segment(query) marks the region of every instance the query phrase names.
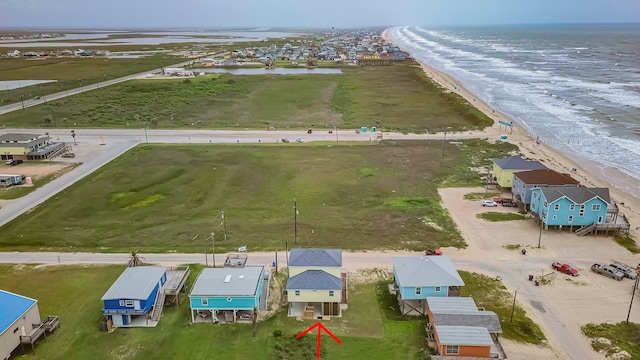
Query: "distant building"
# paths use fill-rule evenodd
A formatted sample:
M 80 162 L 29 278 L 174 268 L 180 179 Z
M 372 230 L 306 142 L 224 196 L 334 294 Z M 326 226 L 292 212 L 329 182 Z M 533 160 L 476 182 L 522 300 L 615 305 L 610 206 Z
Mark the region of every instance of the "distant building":
M 519 156 L 511 156 L 494 160 L 493 171 L 493 175 L 497 184 L 501 188 L 510 189 L 512 186 L 514 173 L 524 171 L 546 169 L 548 168 L 539 161 L 532 161 L 526 160 Z
M 63 143 L 53 144 L 50 143 L 50 137 L 42 135 L 22 133 L 7 133 L 0 136 L 0 159 L 5 160 L 15 159 L 18 160 L 29 160 L 46 159 L 58 155 L 64 147 Z

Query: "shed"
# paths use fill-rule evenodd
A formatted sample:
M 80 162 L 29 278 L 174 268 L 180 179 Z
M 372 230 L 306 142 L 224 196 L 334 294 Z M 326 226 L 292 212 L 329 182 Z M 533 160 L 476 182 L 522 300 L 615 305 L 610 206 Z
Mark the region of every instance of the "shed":
M 3 290 L 0 290 L 0 359 L 8 359 L 12 352 L 20 343 L 20 337 L 27 334 L 32 330 L 33 324 L 41 323 L 37 300 Z

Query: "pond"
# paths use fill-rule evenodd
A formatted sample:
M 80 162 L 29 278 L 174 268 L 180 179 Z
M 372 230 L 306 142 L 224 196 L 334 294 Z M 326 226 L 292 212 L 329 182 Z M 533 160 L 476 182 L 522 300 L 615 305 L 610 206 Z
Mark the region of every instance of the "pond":
M 340 74 L 343 72 L 339 69 L 329 68 L 277 68 L 273 69 L 259 68 L 235 68 L 231 69 L 225 68 L 200 68 L 196 69 L 191 69 L 195 75 L 202 72 L 207 73 L 228 73 L 234 75 L 289 75 L 312 74 L 318 74 L 322 75 L 331 74 Z

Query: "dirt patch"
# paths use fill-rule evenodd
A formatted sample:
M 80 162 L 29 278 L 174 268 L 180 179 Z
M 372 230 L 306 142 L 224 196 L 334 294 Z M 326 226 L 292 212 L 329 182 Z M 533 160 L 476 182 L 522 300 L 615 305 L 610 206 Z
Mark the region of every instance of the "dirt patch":
M 34 178 L 35 179 L 43 177 L 57 172 L 62 171 L 61 175 L 67 172 L 68 170 L 64 171 L 66 167 L 70 169 L 74 167 L 66 163 L 50 162 L 52 163 L 36 163 L 34 164 L 24 163 L 20 165 L 11 167 L 12 166 L 0 166 L 0 173 L 11 174 L 19 174 Z

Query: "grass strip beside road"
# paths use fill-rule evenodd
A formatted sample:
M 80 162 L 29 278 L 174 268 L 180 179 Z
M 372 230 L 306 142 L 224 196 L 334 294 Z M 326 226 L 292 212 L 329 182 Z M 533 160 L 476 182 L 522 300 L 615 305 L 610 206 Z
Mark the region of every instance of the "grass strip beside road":
M 523 220 L 525 219 L 524 215 L 516 213 L 492 212 L 485 212 L 483 213 L 476 214 L 476 217 L 487 221 L 494 222 L 506 221 Z
M 636 323 L 630 323 L 621 322 L 614 324 L 598 324 L 590 323 L 581 327 L 583 334 L 591 339 L 591 344 L 594 350 L 600 353 L 604 352 L 609 358 L 624 359 L 640 359 L 640 324 Z M 626 351 L 630 357 L 624 357 L 620 352 Z

